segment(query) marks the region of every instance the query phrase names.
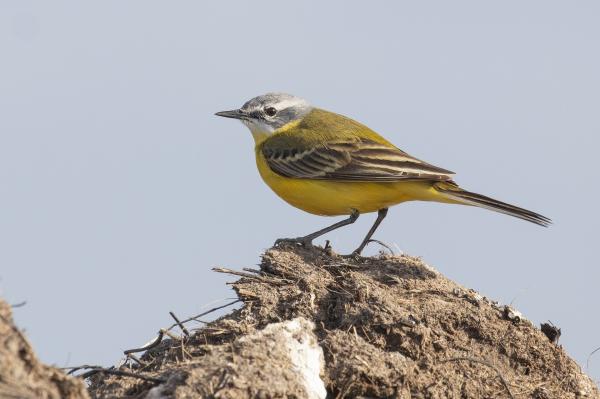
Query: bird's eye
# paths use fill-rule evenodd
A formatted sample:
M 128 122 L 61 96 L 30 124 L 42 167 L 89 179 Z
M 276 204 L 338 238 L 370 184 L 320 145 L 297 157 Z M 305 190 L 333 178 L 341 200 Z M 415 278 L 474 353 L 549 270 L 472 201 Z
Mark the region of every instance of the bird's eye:
M 274 116 L 277 112 L 276 108 L 272 107 L 266 107 L 264 110 L 265 114 L 268 116 Z

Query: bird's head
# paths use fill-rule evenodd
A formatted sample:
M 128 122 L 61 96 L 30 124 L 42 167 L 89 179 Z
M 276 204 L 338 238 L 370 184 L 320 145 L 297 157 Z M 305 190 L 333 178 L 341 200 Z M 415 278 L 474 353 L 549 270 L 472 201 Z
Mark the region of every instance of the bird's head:
M 218 112 L 214 115 L 230 118 L 238 119 L 244 123 L 250 130 L 257 141 L 268 136 L 277 130 L 291 122 L 299 121 L 314 108 L 304 99 L 289 94 L 281 93 L 268 93 L 263 95 L 253 98 L 245 103 L 241 108 L 233 110 Z

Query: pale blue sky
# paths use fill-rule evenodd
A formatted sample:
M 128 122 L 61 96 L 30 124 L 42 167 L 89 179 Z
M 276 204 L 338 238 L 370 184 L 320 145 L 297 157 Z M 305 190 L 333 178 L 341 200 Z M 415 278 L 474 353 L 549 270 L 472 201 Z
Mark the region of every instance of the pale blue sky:
M 549 319 L 563 329 L 562 344 L 583 366 L 590 351 L 600 346 L 598 236 L 599 229 L 597 167 L 600 126 L 600 3 L 593 1 L 278 2 L 117 1 L 89 2 L 0 0 L 0 294 L 11 302 L 29 301 L 14 314 L 44 360 L 61 366 L 85 363 L 114 364 L 125 349 L 146 343 L 159 328 L 170 324 L 170 309 L 183 317 L 199 312 L 204 304 L 235 295 L 224 283 L 230 279 L 209 271 L 215 264 L 239 269 L 257 264 L 261 251 L 279 237 L 305 234 L 335 221 L 302 213 L 281 201 L 263 184 L 254 168 L 252 137 L 241 124 L 212 116 L 215 111 L 237 107 L 249 98 L 268 91 L 286 91 L 307 98 L 315 104 L 358 119 L 383 134 L 401 148 L 432 163 L 457 172 L 457 181 L 467 188 L 537 211 L 556 220 L 548 230 L 502 215 L 472 208 L 415 202 L 393 208 L 376 237 L 424 259 L 449 277 L 503 303 L 511 302 L 536 324 Z M 353 250 L 375 217 L 369 214 L 349 228 L 326 236 L 340 252 Z M 600 356 L 591 360 L 589 374 L 600 380 Z

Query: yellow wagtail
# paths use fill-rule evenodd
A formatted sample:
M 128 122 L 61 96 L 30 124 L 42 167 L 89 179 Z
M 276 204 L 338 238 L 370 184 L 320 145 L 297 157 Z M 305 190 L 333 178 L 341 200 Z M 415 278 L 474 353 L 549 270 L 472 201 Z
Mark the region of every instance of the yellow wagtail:
M 240 109 L 218 112 L 218 116 L 239 119 L 249 128 L 254 138 L 257 167 L 262 178 L 275 193 L 288 203 L 309 213 L 328 216 L 349 215 L 346 219 L 308 235 L 293 239 L 281 239 L 276 242 L 293 242 L 309 247 L 314 239 L 333 230 L 354 223 L 361 213 L 378 212 L 377 219 L 358 248 L 352 253 L 357 257 L 369 242 L 374 232 L 385 217 L 390 206 L 406 201 L 417 200 L 477 206 L 517 217 L 542 226 L 549 226 L 551 220 L 539 214 L 478 194 L 463 190 L 452 179 L 453 172 L 432 165 L 409 155 L 369 128 L 347 117 L 311 106 L 306 100 L 288 94 L 270 93 L 250 99 Z

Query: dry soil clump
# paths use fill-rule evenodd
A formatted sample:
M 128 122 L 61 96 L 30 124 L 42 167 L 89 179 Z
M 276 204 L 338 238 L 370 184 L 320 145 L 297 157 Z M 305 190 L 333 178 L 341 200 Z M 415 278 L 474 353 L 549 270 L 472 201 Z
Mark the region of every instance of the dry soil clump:
M 0 399 L 85 399 L 89 398 L 83 381 L 66 375 L 59 369 L 45 365 L 39 362 L 26 338 L 18 328 L 14 325 L 10 306 L 0 299 Z
M 597 387 L 565 352 L 515 310 L 497 305 L 484 297 L 449 280 L 417 258 L 406 256 L 382 256 L 373 258 L 347 259 L 319 250 L 284 247 L 270 249 L 263 255 L 259 270 L 244 272 L 242 278 L 232 284 L 243 306 L 239 309 L 186 335 L 172 335 L 134 361 L 128 362 L 119 369 L 156 379 L 152 381 L 132 377 L 98 374 L 92 377 L 90 392 L 95 398 L 191 398 L 202 397 L 225 398 L 321 398 L 328 397 L 411 398 L 600 398 Z

